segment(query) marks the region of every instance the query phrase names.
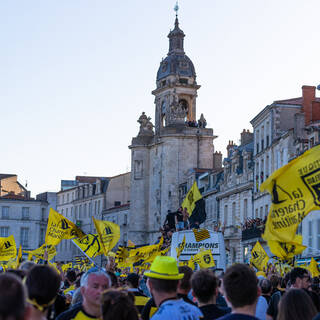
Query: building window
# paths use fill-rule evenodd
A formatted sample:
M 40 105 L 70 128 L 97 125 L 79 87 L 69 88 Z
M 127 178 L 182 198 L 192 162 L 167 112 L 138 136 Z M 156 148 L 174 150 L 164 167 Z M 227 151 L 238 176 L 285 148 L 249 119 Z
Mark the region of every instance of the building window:
M 67 195 L 67 201 L 69 204 L 69 192 Z
M 127 214 L 125 214 L 124 217 L 124 223 L 122 224 L 127 225 Z
M 263 207 L 260 207 L 260 218 L 263 219 Z
M 313 236 L 312 221 L 309 221 L 308 224 L 308 243 L 309 249 L 311 249 L 312 251 L 313 241 Z
M 22 219 L 24 220 L 28 220 L 30 218 L 29 213 L 29 207 L 23 207 L 22 210 Z
M 258 218 L 258 207 L 255 211 L 255 218 Z
M 82 206 L 80 203 L 79 208 L 79 219 L 81 219 L 83 217 Z
M 268 211 L 269 211 L 268 205 L 265 205 L 265 217 L 269 216 L 268 215 Z
M 84 218 L 88 217 L 87 216 L 87 204 L 84 204 Z
M 0 237 L 8 237 L 9 235 L 9 227 L 0 227 Z
M 45 240 L 45 230 L 44 228 L 40 228 L 39 242 L 39 246 L 42 246 L 40 245 L 44 244 Z
M 2 206 L 2 219 L 9 219 L 9 208 L 8 206 L 4 206 L 3 208 Z
M 89 206 L 89 211 L 88 216 L 91 217 L 92 213 L 92 204 L 90 201 Z
M 248 200 L 246 199 L 244 199 L 244 207 L 243 216 L 244 220 L 246 220 L 248 216 Z
M 73 216 L 73 207 L 71 207 L 71 214 L 70 215 L 72 219 Z
M 235 227 L 236 223 L 236 204 L 234 201 L 232 204 L 232 225 L 234 225 Z
M 100 214 L 100 199 L 98 202 L 98 214 Z
M 45 208 L 41 208 L 41 220 L 43 220 L 44 222 L 45 218 Z
M 114 204 L 115 208 L 116 207 L 121 205 L 121 201 L 115 201 Z
M 68 208 L 66 208 L 66 216 L 68 219 Z
M 63 198 L 62 203 L 65 203 L 65 195 L 63 193 Z
M 266 138 L 266 147 L 270 146 L 269 145 L 269 135 L 267 135 Z
M 227 225 L 228 211 L 228 207 L 226 204 L 224 207 L 224 221 L 225 227 Z
M 22 246 L 22 247 L 27 248 L 29 247 L 29 228 L 24 228 L 24 227 L 20 229 L 20 242 Z

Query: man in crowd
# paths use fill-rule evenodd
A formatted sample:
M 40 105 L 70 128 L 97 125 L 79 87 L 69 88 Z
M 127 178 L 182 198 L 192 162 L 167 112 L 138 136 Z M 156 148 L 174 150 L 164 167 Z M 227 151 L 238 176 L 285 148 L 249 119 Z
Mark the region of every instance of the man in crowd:
M 258 280 L 254 272 L 247 265 L 241 264 L 237 264 L 228 268 L 223 278 L 223 285 L 226 299 L 230 304 L 232 309 L 232 313 L 224 316 L 218 319 L 225 320 L 256 320 L 259 319 L 255 317 L 256 306 L 258 298 L 260 294 L 260 290 L 258 286 Z
M 191 277 L 193 273 L 192 269 L 190 267 L 186 266 L 180 266 L 178 269 L 180 274 L 181 273 L 184 275 L 182 279 L 178 281 L 177 295 L 178 297 L 183 299 L 184 301 L 193 305 L 196 305 L 193 301 L 189 299 L 188 295 L 191 289 Z
M 155 303 L 159 309 L 153 316 L 151 320 L 164 320 L 168 319 L 173 320 L 192 319 L 196 320 L 202 317 L 201 311 L 196 307 L 186 302 L 182 299 L 178 299 L 177 294 L 178 280 L 183 279 L 183 274 L 179 272 L 176 259 L 172 257 L 164 256 L 157 256 L 151 266 L 149 271 L 145 272 L 145 274 L 148 278 L 147 284 L 154 299 Z
M 97 268 L 92 268 L 83 275 L 81 279 L 81 289 L 80 289 L 83 299 L 81 303 L 77 304 L 69 310 L 63 313 L 58 316 L 57 320 L 69 320 L 74 319 L 78 320 L 91 319 L 89 320 L 99 319 L 101 315 L 100 297 L 102 292 L 111 286 L 111 282 L 110 278 L 107 273 Z
M 305 269 L 297 267 L 297 268 L 292 269 L 290 273 L 286 275 L 286 284 L 288 279 L 289 284 L 290 283 L 292 288 L 305 289 L 306 289 L 311 285 L 309 272 Z M 277 290 L 271 297 L 267 311 L 267 319 L 277 319 L 279 303 L 282 296 L 285 292 L 283 289 L 283 291 Z
M 193 274 L 191 279 L 191 283 L 193 292 L 193 294 L 196 298 L 198 302 L 198 306 L 203 314 L 203 320 L 211 320 L 216 319 L 226 314 L 228 312 L 219 308 L 216 304 L 216 299 L 218 292 L 218 281 L 219 281 L 212 271 L 208 269 L 201 269 Z
M 135 297 L 135 304 L 140 314 L 147 301 L 148 303 L 149 298 L 145 295 L 143 293 L 139 288 L 139 275 L 134 273 L 130 273 L 127 277 L 126 281 L 127 283 L 129 293 L 130 291 Z
M 55 317 L 51 308 L 56 300 L 60 287 L 61 279 L 59 275 L 54 268 L 47 265 L 35 265 L 29 272 L 26 278 L 25 284 L 27 288 L 28 294 L 28 298 L 27 300 L 31 307 L 31 320 L 41 320 L 45 318 L 49 319 Z
M 20 279 L 12 274 L 1 274 L 0 277 L 0 319 L 5 320 L 24 320 L 29 318 L 30 313 L 30 309 L 26 303 L 26 291 Z
M 308 270 L 301 268 L 297 267 L 297 268 L 292 269 L 290 273 L 290 278 L 291 286 L 292 288 L 303 289 L 307 289 L 310 287 L 311 283 L 311 278 L 309 273 Z

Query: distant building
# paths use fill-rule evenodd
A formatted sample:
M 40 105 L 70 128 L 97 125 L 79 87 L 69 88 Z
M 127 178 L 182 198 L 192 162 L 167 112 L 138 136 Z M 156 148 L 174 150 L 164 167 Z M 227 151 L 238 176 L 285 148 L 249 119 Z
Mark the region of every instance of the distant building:
M 118 208 L 123 206 L 127 207 L 129 205 L 130 185 L 130 172 L 113 177 L 93 177 L 77 176 L 75 180 L 77 186 L 72 188 L 66 188 L 57 193 L 57 211 L 73 222 L 78 226 L 86 233 L 96 233 L 92 218 L 110 220 L 102 213 L 111 208 Z M 73 244 L 71 240 L 62 240 L 58 247 L 58 253 L 55 260 L 71 261 L 75 255 L 81 255 L 80 250 Z M 120 221 L 117 215 L 114 220 Z
M 0 174 L 0 197 L 2 197 L 8 195 L 15 195 L 20 196 L 26 198 L 30 197 L 30 194 L 24 186 L 18 182 L 17 177 L 17 175 L 13 174 Z
M 29 197 L 29 192 L 17 182 L 17 175 L 9 175 L 9 179 L 5 178 L 1 180 L 3 186 L 6 191 L 6 194 L 0 197 L 0 237 L 7 237 L 13 234 L 18 248 L 21 244 L 23 250 L 32 250 L 37 248 L 43 244 L 44 242 L 46 230 L 49 206 L 48 200 L 54 205 L 55 194 L 50 193 L 50 197 L 45 197 L 45 194 L 35 200 Z

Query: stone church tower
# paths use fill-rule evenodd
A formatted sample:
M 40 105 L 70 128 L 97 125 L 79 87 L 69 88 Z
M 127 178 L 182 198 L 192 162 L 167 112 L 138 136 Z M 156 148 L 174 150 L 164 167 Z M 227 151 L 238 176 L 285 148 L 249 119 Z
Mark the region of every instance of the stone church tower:
M 201 113 L 200 120 L 196 121 L 196 105 L 197 91 L 201 86 L 197 84 L 195 69 L 193 64 L 184 51 L 184 33 L 179 27 L 178 17 L 176 16 L 174 29 L 169 33 L 169 51 L 167 57 L 161 61 L 156 80 L 156 88 L 152 93 L 155 97 L 155 126 L 150 122 L 151 118 L 146 116 L 144 111 L 138 121 L 140 125 L 140 130 L 137 137 L 133 138 L 130 146 L 131 152 L 131 183 L 129 239 L 136 244 L 153 243 L 159 235 L 159 229 L 163 224 L 168 210 L 175 211 L 180 207 L 182 187 L 185 193 L 189 170 L 200 168 L 205 169 L 213 169 L 214 137 L 213 130 L 206 128 L 206 121 Z

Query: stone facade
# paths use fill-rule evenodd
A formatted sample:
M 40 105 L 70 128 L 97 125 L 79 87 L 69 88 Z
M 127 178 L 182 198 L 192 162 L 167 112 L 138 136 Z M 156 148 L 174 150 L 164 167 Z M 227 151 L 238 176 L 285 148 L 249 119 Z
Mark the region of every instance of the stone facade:
M 0 200 L 0 237 L 6 237 L 13 234 L 18 248 L 21 244 L 23 250 L 32 250 L 37 248 L 43 244 L 44 242 L 47 224 L 48 210 L 48 201 L 28 199 L 2 198 Z

